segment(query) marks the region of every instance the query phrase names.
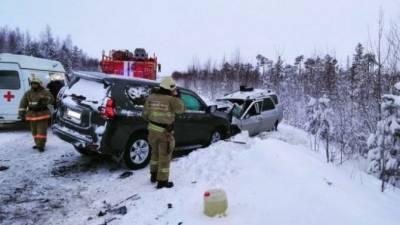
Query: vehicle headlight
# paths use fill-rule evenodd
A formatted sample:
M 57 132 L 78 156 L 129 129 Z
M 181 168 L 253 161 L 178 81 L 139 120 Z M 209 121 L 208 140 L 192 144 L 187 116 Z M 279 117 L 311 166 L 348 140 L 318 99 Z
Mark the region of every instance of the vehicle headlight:
M 65 74 L 63 73 L 50 73 L 49 76 L 51 81 L 54 81 L 59 80 L 64 81 L 65 79 Z

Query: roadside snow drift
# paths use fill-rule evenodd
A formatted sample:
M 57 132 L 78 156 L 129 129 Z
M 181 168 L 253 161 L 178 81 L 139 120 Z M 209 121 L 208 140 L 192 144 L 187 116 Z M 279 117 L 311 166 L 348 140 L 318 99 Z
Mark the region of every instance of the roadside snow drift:
M 27 133 L 1 133 L 0 164 L 11 166 L 9 170 L 0 172 L 0 222 L 7 224 L 98 224 L 146 225 L 169 224 L 251 225 L 262 224 L 291 225 L 348 225 L 398 225 L 400 220 L 400 192 L 396 189 L 389 189 L 384 194 L 380 192 L 380 181 L 362 172 L 356 163 L 340 167 L 325 163 L 323 156 L 309 149 L 307 134 L 290 126 L 283 125 L 278 132 L 265 133 L 255 138 L 249 138 L 242 134 L 235 138 L 245 140 L 246 144 L 221 141 L 207 148 L 200 149 L 173 161 L 171 171 L 171 178 L 175 183 L 175 187 L 171 189 L 156 190 L 150 182 L 147 169 L 136 171 L 125 179 L 118 178 L 125 170 L 117 168 L 115 164 L 106 159 L 89 159 L 78 156 L 70 146 L 50 135 L 49 150 L 41 154 L 30 149 L 31 140 Z M 226 217 L 207 218 L 203 213 L 203 193 L 210 188 L 221 188 L 226 191 L 228 198 L 228 212 Z M 17 189 L 21 192 L 18 197 L 11 197 Z M 6 141 L 9 137 L 18 137 L 18 143 L 12 140 Z M 30 189 L 21 191 L 27 184 Z M 29 201 L 36 199 L 45 199 L 41 201 Z

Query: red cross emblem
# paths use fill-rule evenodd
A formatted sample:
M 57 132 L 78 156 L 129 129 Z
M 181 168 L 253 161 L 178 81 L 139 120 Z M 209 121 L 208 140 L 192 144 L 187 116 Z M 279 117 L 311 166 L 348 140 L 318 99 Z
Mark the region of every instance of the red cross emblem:
M 12 91 L 8 91 L 3 97 L 8 101 L 6 102 L 10 102 L 15 96 L 10 92 Z

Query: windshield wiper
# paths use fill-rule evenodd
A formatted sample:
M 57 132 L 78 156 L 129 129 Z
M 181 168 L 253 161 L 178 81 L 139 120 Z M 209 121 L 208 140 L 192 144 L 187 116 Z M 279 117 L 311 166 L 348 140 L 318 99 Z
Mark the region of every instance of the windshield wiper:
M 82 101 L 91 103 L 98 104 L 98 101 L 92 100 L 86 100 L 88 99 L 84 96 L 82 95 L 70 94 L 72 95 L 68 95 L 71 97 L 76 100 L 78 100 L 81 104 L 82 102 Z
M 82 95 L 70 94 L 72 95 L 68 95 L 75 99 L 80 100 L 87 100 L 85 99 L 87 98 Z

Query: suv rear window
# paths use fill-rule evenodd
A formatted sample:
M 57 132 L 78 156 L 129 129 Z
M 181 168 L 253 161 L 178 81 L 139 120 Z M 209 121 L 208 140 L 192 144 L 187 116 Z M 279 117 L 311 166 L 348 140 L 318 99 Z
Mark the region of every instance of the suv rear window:
M 275 109 L 275 105 L 274 104 L 270 98 L 267 98 L 263 99 L 263 106 L 262 111 L 266 111 L 270 110 Z
M 81 96 L 85 98 L 84 100 L 86 101 L 90 101 L 93 103 L 98 102 L 95 104 L 101 104 L 103 99 L 106 97 L 107 92 L 107 88 L 103 83 L 95 81 L 88 80 L 80 78 L 79 80 L 78 80 L 74 83 L 68 88 L 66 90 L 64 94 L 73 97 Z
M 13 71 L 4 70 L 0 71 L 0 89 L 5 89 L 16 90 L 20 89 L 20 81 L 19 76 L 17 71 Z

